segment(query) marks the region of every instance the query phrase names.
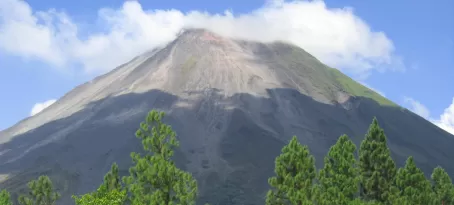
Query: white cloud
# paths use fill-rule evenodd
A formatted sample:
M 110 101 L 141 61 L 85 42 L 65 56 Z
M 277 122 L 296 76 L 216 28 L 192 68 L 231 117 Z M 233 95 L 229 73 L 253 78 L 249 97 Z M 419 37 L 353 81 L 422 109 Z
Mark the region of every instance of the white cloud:
M 436 119 L 430 118 L 430 112 L 424 105 L 417 101 L 411 98 L 407 97 L 405 97 L 403 101 L 409 105 L 409 109 L 411 110 L 422 117 L 423 117 L 430 121 L 434 124 L 448 132 L 454 135 L 454 97 L 452 103 L 448 108 L 447 107 L 444 111 L 440 116 L 439 119 Z
M 453 100 L 450 106 L 444 110 L 444 112 L 440 117 L 440 119 L 436 120 L 432 120 L 434 121 L 432 122 L 441 128 L 454 135 L 454 97 Z
M 0 48 L 9 53 L 19 56 L 38 59 L 56 66 L 62 67 L 68 64 L 79 63 L 84 66 L 85 71 L 96 72 L 109 70 L 143 52 L 173 40 L 181 28 L 188 27 L 205 28 L 226 36 L 267 42 L 277 40 L 287 41 L 302 47 L 329 65 L 340 68 L 353 74 L 365 76 L 373 69 L 383 67 L 401 69 L 401 61 L 399 57 L 394 55 L 394 49 L 392 41 L 382 32 L 374 31 L 360 18 L 354 14 L 352 8 L 328 8 L 323 1 L 299 1 L 285 2 L 281 0 L 274 0 L 247 14 L 235 15 L 228 11 L 222 14 L 213 14 L 197 11 L 193 11 L 186 13 L 176 10 L 144 10 L 138 2 L 132 1 L 126 1 L 121 8 L 116 9 L 108 8 L 99 9 L 98 18 L 91 22 L 103 22 L 101 27 L 107 29 L 103 32 L 92 32 L 79 29 L 84 28 L 73 22 L 69 16 L 53 9 L 46 11 L 33 11 L 28 4 L 20 0 L 1 0 L 0 5 Z
M 415 113 L 426 119 L 428 119 L 430 115 L 430 112 L 427 107 L 426 107 L 418 101 L 409 97 L 404 97 L 404 102 L 409 105 L 409 109 Z
M 52 99 L 41 103 L 36 103 L 33 107 L 30 113 L 31 116 L 33 116 L 40 112 L 51 105 L 57 101 L 54 99 Z

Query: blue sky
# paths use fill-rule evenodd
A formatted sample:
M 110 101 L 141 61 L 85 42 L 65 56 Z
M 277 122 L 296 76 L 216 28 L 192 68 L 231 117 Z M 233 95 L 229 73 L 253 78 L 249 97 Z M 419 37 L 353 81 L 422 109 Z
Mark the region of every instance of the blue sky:
M 32 109 L 35 105 L 57 99 L 76 86 L 104 72 L 148 49 L 172 40 L 182 26 L 192 26 L 208 28 L 228 36 L 250 38 L 263 41 L 274 40 L 287 40 L 304 48 L 326 63 L 341 70 L 366 85 L 378 91 L 395 102 L 412 110 L 450 132 L 454 132 L 454 0 L 435 0 L 429 3 L 421 0 L 377 1 L 349 0 L 333 0 L 312 2 L 247 0 L 212 1 L 204 0 L 182 1 L 173 0 L 159 1 L 131 1 L 126 3 L 120 0 L 86 0 L 72 1 L 50 0 L 1 0 L 0 5 L 0 120 L 0 130 L 7 128 L 23 118 L 30 116 Z

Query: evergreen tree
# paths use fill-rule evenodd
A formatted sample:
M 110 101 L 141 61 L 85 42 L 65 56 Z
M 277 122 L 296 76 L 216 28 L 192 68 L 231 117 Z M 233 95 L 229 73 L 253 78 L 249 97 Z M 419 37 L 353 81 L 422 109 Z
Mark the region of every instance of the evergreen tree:
M 359 153 L 360 181 L 361 197 L 367 201 L 388 202 L 391 193 L 391 189 L 396 173 L 396 167 L 394 162 L 390 155 L 390 151 L 387 145 L 387 140 L 383 129 L 379 127 L 377 119 L 375 118 L 370 126 L 365 138 L 361 143 Z
M 75 196 L 73 196 L 76 205 L 124 205 L 126 198 L 126 190 L 120 190 L 116 189 L 108 191 L 102 190 L 99 187 L 98 190 L 92 193 L 90 193 L 83 195 L 79 197 Z
M 118 174 L 118 165 L 115 163 L 113 163 L 109 172 L 104 176 L 104 180 L 99 189 L 97 192 L 109 192 L 115 190 L 121 190 L 121 183 L 120 178 Z
M 454 204 L 454 187 L 451 179 L 444 169 L 440 167 L 436 167 L 433 171 L 433 172 L 431 176 L 433 183 L 433 189 L 437 203 L 438 204 L 442 204 L 449 205 Z
M 431 188 L 430 182 L 425 178 L 424 173 L 420 169 L 416 167 L 413 157 L 409 157 L 406 162 L 404 167 L 399 169 L 396 176 L 396 186 L 400 192 L 400 196 L 402 197 L 406 204 L 421 205 L 430 205 L 434 204 L 434 200 L 435 196 Z
M 54 205 L 56 201 L 60 198 L 60 194 L 58 192 L 54 192 L 52 183 L 48 176 L 41 176 L 36 180 L 32 180 L 32 181 L 28 183 L 28 187 L 30 190 L 28 196 L 23 195 L 19 197 L 19 203 L 23 205 Z
M 127 186 L 130 195 L 129 199 L 132 205 L 140 205 L 144 204 L 151 205 L 169 205 L 173 204 L 186 205 L 194 204 L 197 196 L 197 183 L 190 173 L 185 172 L 177 168 L 174 163 L 170 159 L 173 155 L 173 148 L 178 146 L 175 133 L 170 126 L 165 124 L 161 121 L 165 113 L 153 110 L 148 115 L 145 122 L 141 123 L 140 128 L 135 135 L 142 140 L 143 147 L 146 152 L 145 156 L 135 153 L 131 153 L 132 160 L 135 165 L 129 169 L 130 176 L 124 177 L 123 180 Z
M 118 173 L 118 167 L 116 163 L 111 166 L 111 170 L 104 176 L 104 181 L 96 191 L 91 193 L 85 194 L 79 197 L 77 196 L 72 196 L 72 197 L 77 205 L 121 205 L 125 203 L 126 197 L 126 191 L 121 189 L 121 185 L 120 180 Z
M 346 205 L 353 201 L 359 190 L 358 184 L 359 182 L 359 173 L 355 156 L 356 148 L 355 144 L 349 139 L 347 135 L 342 135 L 338 140 L 336 144 L 332 146 L 324 160 L 324 168 L 320 170 L 318 178 L 319 185 L 318 204 L 321 205 Z
M 313 156 L 311 155 L 307 146 L 302 146 L 297 139 L 295 135 L 288 145 L 284 146 L 280 155 L 275 159 L 275 170 L 276 176 L 270 178 L 268 181 L 272 189 L 268 191 L 266 202 L 267 205 L 288 205 L 292 204 L 297 205 L 312 205 L 313 186 L 313 182 L 316 176 L 315 160 Z
M 359 198 L 358 198 L 354 199 L 355 200 L 349 202 L 348 205 L 382 205 L 381 203 L 372 201 L 364 201 Z M 402 205 L 404 204 L 400 204 L 398 205 Z
M 10 194 L 8 191 L 4 190 L 3 190 L 1 191 L 0 192 L 0 205 L 12 205 Z

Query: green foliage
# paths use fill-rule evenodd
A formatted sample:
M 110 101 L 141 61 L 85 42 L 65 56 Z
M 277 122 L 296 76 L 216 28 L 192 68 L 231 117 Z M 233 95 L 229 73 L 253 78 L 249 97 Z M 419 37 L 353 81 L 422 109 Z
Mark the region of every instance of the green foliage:
M 435 194 L 436 203 L 438 204 L 442 204 L 443 203 L 447 205 L 448 204 L 454 204 L 454 186 L 451 179 L 448 174 L 444 171 L 444 169 L 440 167 L 436 167 L 433 171 L 432 175 L 431 176 L 433 183 L 433 190 Z
M 36 180 L 32 180 L 32 181 L 28 183 L 28 187 L 30 190 L 28 196 L 23 195 L 19 197 L 19 203 L 23 205 L 54 205 L 56 201 L 60 198 L 60 194 L 58 192 L 54 192 L 52 183 L 48 176 L 41 176 Z
M 10 193 L 8 191 L 4 190 L 3 190 L 1 191 L 0 192 L 0 205 L 12 205 L 11 196 L 10 198 Z
M 402 203 L 415 204 L 422 204 L 427 205 L 434 204 L 435 196 L 431 188 L 430 182 L 425 178 L 424 173 L 420 169 L 416 167 L 413 157 L 409 157 L 406 162 L 404 167 L 399 169 L 396 176 L 396 186 L 400 194 L 398 195 L 405 201 Z
M 381 105 L 387 106 L 398 107 L 398 105 L 392 102 L 391 101 L 372 90 L 366 87 L 355 81 L 338 70 L 333 68 L 328 68 L 330 72 L 335 79 L 343 89 L 351 95 L 363 97 L 371 99 L 375 101 Z
M 348 201 L 348 205 L 381 205 L 381 203 L 373 201 L 364 201 L 358 198 L 357 198 L 353 200 L 349 202 Z
M 397 171 L 395 164 L 391 157 L 384 131 L 378 126 L 378 121 L 374 118 L 364 139 L 361 144 L 359 151 L 359 159 L 355 158 L 356 146 L 346 135 L 342 135 L 330 149 L 324 159 L 324 167 L 316 175 L 315 159 L 310 153 L 308 147 L 300 144 L 295 135 L 288 145 L 284 146 L 281 153 L 275 160 L 275 176 L 269 178 L 268 182 L 271 187 L 267 194 L 266 205 L 388 205 L 392 204 L 405 205 L 454 205 L 454 186 L 450 177 L 441 167 L 435 168 L 431 176 L 433 183 L 426 179 L 423 172 L 416 165 L 412 157 L 409 157 L 405 165 Z M 136 135 L 141 140 L 145 154 L 130 153 L 134 164 L 129 170 L 130 175 L 123 178 L 124 185 L 121 183 L 117 163 L 113 164 L 110 170 L 104 177 L 103 182 L 96 191 L 79 196 L 71 196 L 78 205 L 194 205 L 197 197 L 197 183 L 190 173 L 185 172 L 177 168 L 171 159 L 174 153 L 173 149 L 179 146 L 175 133 L 170 126 L 161 122 L 164 113 L 153 110 L 147 116 L 145 122 L 141 123 Z M 27 196 L 20 196 L 18 200 L 23 205 L 53 205 L 61 197 L 58 193 L 54 192 L 51 180 L 46 176 L 42 176 L 28 183 L 30 191 Z M 235 189 L 235 183 L 241 183 L 242 178 L 235 178 L 236 182 L 227 179 L 215 194 L 222 194 L 226 203 L 235 204 L 245 203 L 247 195 L 243 192 L 228 192 Z M 12 205 L 10 194 L 4 189 L 0 194 L 0 205 Z M 217 200 L 223 198 L 216 195 Z
M 183 205 L 195 204 L 197 193 L 197 183 L 190 173 L 185 172 L 177 168 L 174 163 L 170 159 L 173 155 L 173 148 L 178 146 L 175 133 L 170 126 L 165 124 L 161 121 L 165 113 L 153 110 L 148 115 L 145 122 L 141 123 L 140 128 L 135 135 L 142 140 L 143 147 L 146 152 L 145 156 L 135 153 L 131 153 L 132 160 L 135 165 L 129 169 L 130 175 L 123 178 L 130 195 L 129 199 L 132 205 L 153 204 L 159 205 L 163 204 L 167 205 L 174 204 L 179 204 Z
M 122 205 L 125 203 L 126 197 L 126 190 L 122 190 L 122 191 L 116 189 L 108 191 L 98 189 L 96 192 L 83 195 L 81 197 L 73 196 L 73 198 L 75 201 L 76 205 Z
M 395 164 L 391 157 L 384 131 L 378 126 L 378 122 L 375 117 L 361 145 L 359 152 L 359 159 L 355 159 L 356 145 L 345 135 L 341 135 L 336 144 L 331 147 L 324 160 L 324 166 L 319 172 L 316 183 L 313 183 L 315 169 L 313 157 L 309 155 L 308 147 L 300 145 L 295 136 L 282 150 L 281 155 L 276 158 L 275 165 L 276 176 L 270 178 L 269 183 L 272 188 L 268 192 L 266 201 L 268 205 L 302 205 L 308 204 L 327 205 L 385 205 L 393 204 L 406 205 L 423 205 L 453 204 L 454 194 L 454 186 L 448 174 L 442 168 L 436 168 L 432 176 L 434 182 L 432 187 L 430 181 L 424 177 L 424 173 L 418 168 L 410 156 L 405 166 L 397 171 Z
M 367 201 L 388 202 L 391 195 L 391 190 L 396 173 L 396 167 L 394 162 L 390 155 L 390 151 L 387 145 L 386 137 L 383 129 L 379 127 L 377 119 L 375 118 L 370 126 L 365 138 L 360 145 L 359 156 L 360 179 L 361 197 Z
M 104 181 L 100 186 L 95 192 L 86 194 L 79 197 L 77 196 L 71 196 L 75 201 L 76 205 L 121 205 L 125 203 L 127 191 L 125 190 L 121 190 L 121 186 L 120 179 L 118 173 L 118 167 L 116 163 L 111 166 L 111 170 L 104 176 Z
M 141 123 L 139 128 L 136 133 L 136 137 L 142 140 L 143 149 L 150 154 L 147 156 L 156 155 L 161 156 L 165 160 L 170 160 L 174 153 L 173 149 L 179 146 L 179 143 L 176 138 L 176 133 L 172 130 L 171 126 L 166 124 L 162 123 L 162 119 L 165 115 L 164 112 L 159 112 L 153 109 L 147 116 L 145 122 Z
M 104 176 L 104 180 L 99 189 L 97 192 L 99 193 L 103 193 L 108 192 L 115 190 L 121 190 L 121 183 L 120 178 L 118 174 L 118 166 L 115 162 L 111 167 L 111 170 Z
M 320 170 L 318 178 L 319 185 L 317 201 L 319 205 L 346 205 L 353 201 L 359 189 L 358 184 L 359 182 L 357 161 L 355 157 L 356 147 L 354 143 L 349 139 L 347 135 L 343 135 L 338 140 L 336 144 L 332 146 L 324 160 L 324 168 Z
M 316 176 L 315 160 L 313 156 L 311 155 L 307 146 L 302 146 L 297 139 L 295 135 L 288 145 L 284 146 L 281 155 L 276 158 L 275 165 L 275 170 L 276 176 L 270 178 L 268 182 L 272 188 L 267 194 L 266 204 L 269 205 L 294 204 L 312 204 L 313 186 L 313 182 Z

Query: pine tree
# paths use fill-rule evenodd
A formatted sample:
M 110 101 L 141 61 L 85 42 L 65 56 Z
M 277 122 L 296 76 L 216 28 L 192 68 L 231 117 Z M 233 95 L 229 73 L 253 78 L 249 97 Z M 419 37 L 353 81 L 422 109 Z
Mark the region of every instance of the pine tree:
M 118 173 L 118 167 L 115 162 L 111 167 L 110 171 L 104 176 L 104 181 L 97 190 L 91 193 L 88 193 L 81 196 L 71 196 L 75 201 L 76 205 L 123 205 L 126 199 L 126 190 L 122 190 L 120 179 Z
M 23 205 L 54 205 L 56 201 L 60 198 L 60 194 L 58 192 L 54 192 L 52 183 L 48 176 L 41 176 L 36 180 L 32 180 L 32 181 L 28 183 L 28 188 L 30 189 L 29 196 L 27 196 L 23 195 L 19 197 L 19 203 Z
M 382 205 L 381 203 L 372 201 L 364 201 L 359 198 L 358 198 L 354 199 L 355 200 L 349 202 L 348 205 Z M 401 205 L 405 205 L 403 204 L 398 204 Z
M 116 189 L 108 191 L 102 190 L 99 187 L 95 192 L 86 194 L 79 197 L 75 196 L 71 197 L 75 200 L 75 205 L 124 205 L 126 198 L 126 190 L 121 190 L 121 191 Z
M 118 165 L 115 163 L 113 163 L 110 170 L 104 177 L 103 185 L 102 183 L 99 191 L 105 191 L 107 192 L 115 190 L 121 190 L 121 183 L 120 178 L 118 174 Z
M 295 135 L 288 145 L 284 146 L 280 155 L 275 159 L 275 170 L 276 176 L 270 178 L 268 181 L 272 189 L 268 191 L 266 202 L 267 205 L 285 205 L 289 204 L 306 205 L 312 205 L 313 196 L 313 182 L 316 176 L 315 160 L 313 156 L 311 155 L 307 146 L 302 146 L 297 139 Z
M 324 160 L 324 168 L 320 170 L 318 178 L 319 186 L 319 196 L 317 197 L 319 205 L 346 205 L 353 201 L 359 190 L 358 184 L 359 182 L 359 171 L 357 165 L 357 161 L 355 157 L 356 147 L 354 143 L 349 139 L 347 135 L 342 135 L 338 140 L 336 144 L 332 146 Z
M 0 191 L 0 205 L 13 205 L 11 200 L 10 193 L 8 191 L 4 190 Z
M 167 205 L 174 204 L 187 205 L 194 204 L 197 196 L 197 183 L 190 173 L 185 172 L 177 168 L 174 163 L 170 159 L 173 155 L 173 149 L 179 145 L 175 133 L 170 126 L 165 124 L 161 121 L 165 113 L 153 110 L 148 115 L 145 122 L 141 123 L 140 128 L 135 135 L 142 140 L 143 149 L 147 152 L 144 157 L 137 153 L 131 153 L 132 160 L 135 165 L 129 169 L 130 176 L 124 177 L 123 180 L 127 186 L 130 195 L 129 199 L 132 205 L 140 205 L 144 204 L 155 205 Z
M 435 196 L 431 188 L 430 182 L 425 178 L 424 174 L 416 165 L 413 159 L 413 157 L 409 157 L 406 162 L 404 167 L 399 169 L 396 176 L 396 186 L 400 192 L 400 196 L 409 204 L 418 205 L 429 205 L 434 204 L 434 200 Z
M 442 204 L 449 205 L 454 204 L 454 186 L 451 179 L 444 169 L 440 167 L 436 167 L 433 171 L 433 172 L 431 176 L 433 183 L 433 189 L 437 203 L 438 204 Z
M 361 143 L 359 153 L 360 181 L 361 197 L 367 201 L 388 202 L 391 192 L 392 185 L 396 174 L 396 166 L 390 155 L 390 151 L 387 145 L 387 140 L 383 129 L 379 127 L 377 119 L 375 118 L 370 126 L 365 138 Z

